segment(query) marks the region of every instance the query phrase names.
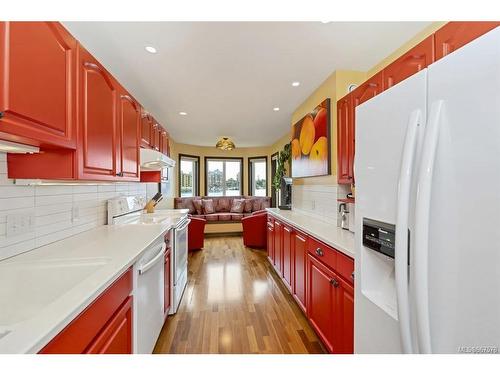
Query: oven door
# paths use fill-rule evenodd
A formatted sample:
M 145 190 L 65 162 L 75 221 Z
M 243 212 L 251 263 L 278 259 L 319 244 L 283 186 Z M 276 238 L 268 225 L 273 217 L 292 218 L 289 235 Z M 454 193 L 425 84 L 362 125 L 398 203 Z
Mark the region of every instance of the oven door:
M 184 273 L 187 272 L 188 246 L 188 226 L 191 220 L 187 219 L 180 222 L 178 227 L 174 228 L 174 259 L 175 257 L 174 266 L 174 285 L 177 285 L 177 282 Z

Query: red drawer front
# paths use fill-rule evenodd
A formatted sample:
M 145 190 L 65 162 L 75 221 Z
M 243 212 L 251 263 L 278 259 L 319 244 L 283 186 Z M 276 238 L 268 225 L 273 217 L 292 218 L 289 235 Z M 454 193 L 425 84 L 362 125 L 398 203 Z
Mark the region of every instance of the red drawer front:
M 307 249 L 310 254 L 322 262 L 326 265 L 335 270 L 337 267 L 337 256 L 338 252 L 334 249 L 322 243 L 311 237 L 309 237 L 309 241 L 307 243 Z
M 90 346 L 85 352 L 87 354 L 132 354 L 132 305 L 133 297 L 129 296 L 120 308 L 95 339 Z
M 333 270 L 347 281 L 353 283 L 354 260 L 337 250 L 318 241 L 311 237 L 309 238 L 307 246 L 308 252 Z
M 339 252 L 337 254 L 337 266 L 335 270 L 335 271 L 347 281 L 352 284 L 354 284 L 354 274 L 353 276 L 354 268 L 354 260 L 351 258 Z
M 132 271 L 130 267 L 124 274 L 111 285 L 95 300 L 39 352 L 43 354 L 78 354 L 83 353 L 92 341 L 125 301 L 132 291 Z

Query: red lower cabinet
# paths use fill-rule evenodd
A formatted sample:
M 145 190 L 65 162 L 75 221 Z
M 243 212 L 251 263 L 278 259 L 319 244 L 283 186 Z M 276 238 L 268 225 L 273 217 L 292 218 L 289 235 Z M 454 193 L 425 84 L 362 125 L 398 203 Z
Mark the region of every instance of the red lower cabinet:
M 337 354 L 353 354 L 354 320 L 354 281 L 353 277 L 354 265 L 354 260 L 335 249 L 310 236 L 306 235 L 290 224 L 269 217 L 267 230 L 268 256 L 270 262 L 297 303 L 305 314 L 328 351 Z
M 334 352 L 335 318 L 338 313 L 337 308 L 337 290 L 334 284 L 336 282 L 335 273 L 311 256 L 307 255 L 307 315 L 311 324 L 322 340 L 329 352 Z
M 292 241 L 294 250 L 293 253 L 293 266 L 294 270 L 293 289 L 293 295 L 300 308 L 306 313 L 306 256 L 307 252 L 306 245 L 307 237 L 304 235 L 296 231 L 292 235 Z
M 281 277 L 283 276 L 283 224 L 275 219 L 274 226 L 274 266 Z
M 122 306 L 108 324 L 103 329 L 94 340 L 90 347 L 86 350 L 85 354 L 128 354 L 132 353 L 132 311 L 133 299 L 131 295 L 126 300 Z
M 341 278 L 338 274 L 314 257 L 308 254 L 307 263 L 307 313 L 309 320 L 327 348 L 329 352 L 337 354 L 353 354 L 354 307 L 354 299 L 353 286 Z
M 337 292 L 337 328 L 334 337 L 334 349 L 335 353 L 344 354 L 353 354 L 354 338 L 354 289 L 352 285 L 340 278 L 337 278 L 339 284 Z
M 293 255 L 292 232 L 292 228 L 287 225 L 283 225 L 282 256 L 283 254 L 283 279 L 285 284 L 290 291 L 292 291 L 293 281 Z
M 68 354 L 101 353 L 128 354 L 132 352 L 132 299 L 130 295 L 132 291 L 132 272 L 130 268 L 100 295 L 81 313 L 72 321 L 39 352 L 43 354 Z
M 269 260 L 272 265 L 274 265 L 274 222 L 272 219 L 268 219 L 267 226 L 267 255 Z

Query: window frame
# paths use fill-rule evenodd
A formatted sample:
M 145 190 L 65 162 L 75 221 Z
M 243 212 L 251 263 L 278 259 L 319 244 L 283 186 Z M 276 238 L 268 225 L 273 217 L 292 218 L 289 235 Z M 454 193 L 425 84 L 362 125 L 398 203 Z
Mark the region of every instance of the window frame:
M 213 156 L 204 156 L 204 195 L 209 197 L 208 186 L 208 161 L 223 161 L 221 162 L 229 161 L 240 161 L 240 196 L 244 196 L 244 182 L 243 184 L 244 176 L 244 157 L 235 157 Z M 226 197 L 226 190 L 224 185 L 222 197 Z M 224 184 L 226 180 L 225 171 L 225 167 L 224 170 L 224 174 L 223 178 Z M 216 196 L 211 196 L 212 197 L 218 197 Z
M 264 156 L 249 157 L 248 160 L 248 195 L 253 196 L 254 196 L 253 187 L 253 170 L 252 165 L 253 167 L 252 161 L 264 161 L 265 163 L 265 177 L 266 175 L 265 182 L 265 188 L 266 192 L 265 196 L 267 197 L 269 193 L 269 189 L 268 164 L 268 158 L 265 154 Z
M 181 162 L 183 158 L 190 159 L 194 161 L 196 161 L 197 165 L 196 170 L 194 174 L 196 181 L 193 185 L 193 187 L 195 190 L 193 193 L 193 197 L 201 195 L 200 194 L 200 157 L 195 155 L 184 154 L 180 153 L 179 155 L 178 153 L 178 196 L 182 198 L 181 191 Z

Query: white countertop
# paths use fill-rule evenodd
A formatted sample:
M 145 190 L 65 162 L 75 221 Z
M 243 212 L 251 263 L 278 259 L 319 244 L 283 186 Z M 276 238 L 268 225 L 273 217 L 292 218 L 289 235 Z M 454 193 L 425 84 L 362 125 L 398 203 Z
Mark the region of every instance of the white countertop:
M 4 322 L 0 321 L 0 353 L 36 353 L 41 349 L 139 258 L 142 252 L 157 239 L 165 234 L 179 218 L 179 211 L 170 213 L 172 218 L 159 223 L 139 225 L 129 224 L 99 227 L 0 262 L 0 310 L 9 311 L 5 314 L 0 313 L 0 317 Z M 66 279 L 53 280 L 62 269 L 56 270 L 54 266 L 62 268 L 88 261 L 98 263 L 98 267 L 88 272 L 84 271 L 80 279 L 72 274 L 71 268 L 66 268 L 64 275 L 73 283 L 64 293 L 51 299 L 51 293 L 60 286 L 64 291 Z M 43 288 L 46 282 L 54 284 L 54 288 Z M 29 317 L 19 322 L 15 321 L 24 315 Z M 1 326 L 10 319 L 15 323 Z M 26 270 L 26 265 L 36 267 Z M 37 312 L 32 314 L 34 307 Z
M 296 227 L 306 233 L 332 247 L 340 251 L 346 255 L 354 259 L 355 257 L 354 234 L 351 232 L 342 229 L 333 224 L 329 223 L 310 215 L 294 210 L 281 210 L 277 208 L 267 208 L 266 210 L 275 217 Z

